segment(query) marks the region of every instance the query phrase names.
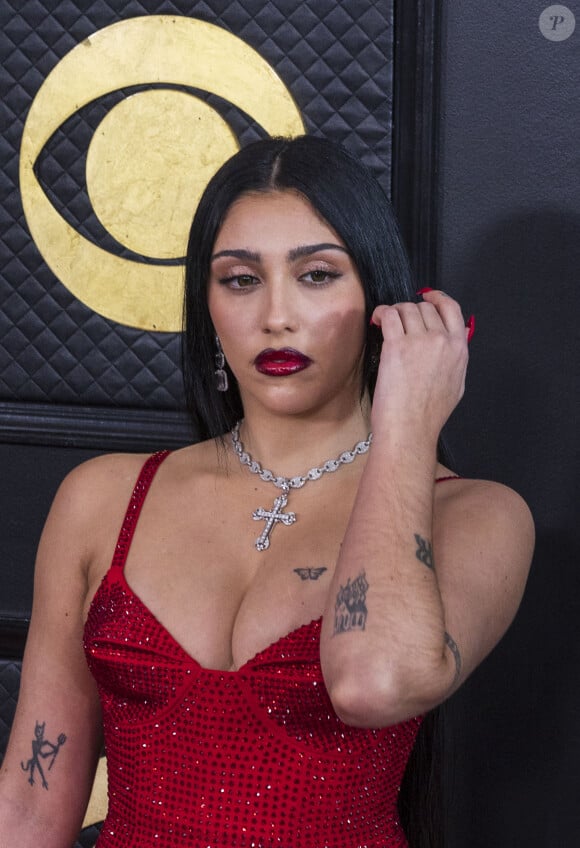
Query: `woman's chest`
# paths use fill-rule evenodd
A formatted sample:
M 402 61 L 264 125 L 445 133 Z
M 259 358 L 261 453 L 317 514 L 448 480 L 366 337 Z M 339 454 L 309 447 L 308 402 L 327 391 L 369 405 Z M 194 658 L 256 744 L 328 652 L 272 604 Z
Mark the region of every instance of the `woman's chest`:
M 124 577 L 130 590 L 189 655 L 206 668 L 235 669 L 288 633 L 321 616 L 328 597 L 330 583 L 351 509 L 351 493 L 343 491 L 338 504 L 330 505 L 327 500 L 292 492 L 282 512 L 295 515 L 292 522 L 270 520 L 262 512 L 277 516 L 275 500 L 279 493 L 273 486 L 254 491 L 234 502 L 212 503 L 210 498 L 200 501 L 196 509 L 144 513 L 130 547 L 124 569 Z M 269 546 L 260 550 L 256 543 L 263 535 L 268 530 Z

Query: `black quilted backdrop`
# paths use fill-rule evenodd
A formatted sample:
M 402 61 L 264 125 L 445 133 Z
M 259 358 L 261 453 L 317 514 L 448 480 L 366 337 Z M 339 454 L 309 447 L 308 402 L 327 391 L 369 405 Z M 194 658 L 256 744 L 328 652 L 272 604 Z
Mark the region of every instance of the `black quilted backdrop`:
M 0 764 L 2 761 L 16 707 L 20 681 L 20 663 L 8 660 L 0 659 Z
M 59 282 L 40 256 L 26 228 L 18 188 L 18 158 L 23 125 L 30 105 L 44 79 L 61 58 L 86 37 L 119 20 L 150 14 L 185 14 L 218 25 L 242 38 L 272 65 L 294 97 L 310 133 L 327 135 L 347 145 L 372 167 L 385 187 L 389 188 L 391 152 L 392 0 L 378 3 L 367 0 L 313 0 L 309 2 L 248 0 L 203 2 L 86 2 L 0 0 L 1 103 L 3 132 L 0 143 L 2 200 L 0 207 L 2 225 L 0 295 L 0 401 L 10 401 L 167 410 L 181 407 L 181 380 L 179 370 L 179 341 L 176 334 L 146 332 L 110 322 L 83 305 Z M 80 233 L 108 247 L 106 234 L 100 228 L 85 190 L 84 169 L 87 144 L 100 118 L 124 92 L 116 92 L 80 110 L 51 138 L 38 163 L 39 178 L 54 205 Z M 261 135 L 264 130 L 208 93 L 207 98 L 230 124 L 242 145 Z

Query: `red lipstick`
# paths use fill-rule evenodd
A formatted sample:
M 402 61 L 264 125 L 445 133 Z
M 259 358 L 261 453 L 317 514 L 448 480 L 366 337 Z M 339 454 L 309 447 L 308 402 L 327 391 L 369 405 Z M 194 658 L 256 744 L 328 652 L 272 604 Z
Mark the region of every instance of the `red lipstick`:
M 260 352 L 256 358 L 254 363 L 257 370 L 261 373 L 270 376 L 284 376 L 293 374 L 303 370 L 309 366 L 311 361 L 307 356 L 291 348 L 277 349 L 266 349 Z

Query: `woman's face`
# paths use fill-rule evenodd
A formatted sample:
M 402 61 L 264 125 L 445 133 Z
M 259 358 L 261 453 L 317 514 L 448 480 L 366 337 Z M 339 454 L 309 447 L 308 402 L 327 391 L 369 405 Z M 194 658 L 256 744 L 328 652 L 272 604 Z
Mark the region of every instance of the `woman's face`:
M 358 272 L 341 239 L 300 194 L 291 191 L 245 194 L 232 205 L 217 236 L 212 256 L 208 289 L 209 311 L 229 365 L 237 378 L 246 415 L 251 408 L 262 407 L 279 414 L 304 414 L 323 410 L 340 415 L 360 401 L 362 358 L 365 335 L 365 298 Z

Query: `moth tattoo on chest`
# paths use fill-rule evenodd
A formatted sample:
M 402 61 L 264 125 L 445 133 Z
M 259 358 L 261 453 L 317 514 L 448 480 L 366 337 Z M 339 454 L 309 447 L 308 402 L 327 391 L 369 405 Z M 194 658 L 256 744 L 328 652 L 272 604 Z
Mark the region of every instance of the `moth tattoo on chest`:
M 306 567 L 301 568 L 297 568 L 293 569 L 294 573 L 298 574 L 302 581 L 311 580 L 318 580 L 321 575 L 328 570 L 326 567 L 318 567 L 314 568 Z

